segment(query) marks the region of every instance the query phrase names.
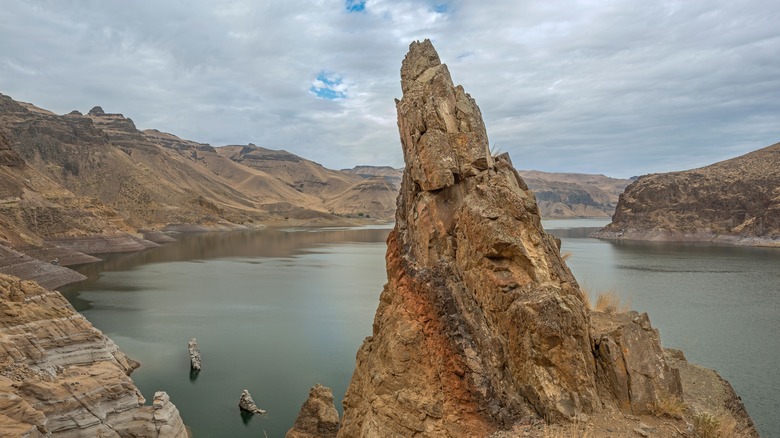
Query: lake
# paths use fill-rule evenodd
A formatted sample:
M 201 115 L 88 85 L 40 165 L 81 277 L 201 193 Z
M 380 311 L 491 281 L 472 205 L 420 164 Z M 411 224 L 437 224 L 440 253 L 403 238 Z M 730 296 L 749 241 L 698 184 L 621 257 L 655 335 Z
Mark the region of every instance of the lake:
M 138 253 L 109 255 L 104 261 L 79 268 L 89 280 L 62 290 L 71 303 L 141 365 L 132 378 L 149 401 L 156 390 L 167 391 L 196 436 L 282 437 L 292 425 L 310 387 L 319 382 L 333 389 L 338 410 L 355 364 L 355 355 L 364 337 L 370 335 L 373 318 L 386 277 L 384 259 L 387 227 L 342 229 L 280 229 L 245 232 L 182 234 L 178 241 Z M 779 321 L 780 299 L 780 249 L 614 243 L 588 238 L 587 233 L 607 223 L 603 220 L 545 220 L 545 227 L 563 239 L 562 251 L 572 253 L 567 262 L 580 283 L 594 294 L 612 289 L 635 309 L 648 312 L 665 346 L 682 349 L 690 361 L 717 369 L 737 389 L 763 436 L 779 435 L 780 380 L 776 366 L 780 357 Z M 265 415 L 241 416 L 237 404 L 242 390 L 248 388 L 258 406 L 269 411 Z M 196 377 L 190 377 L 187 341 L 196 336 L 203 360 L 203 371 Z

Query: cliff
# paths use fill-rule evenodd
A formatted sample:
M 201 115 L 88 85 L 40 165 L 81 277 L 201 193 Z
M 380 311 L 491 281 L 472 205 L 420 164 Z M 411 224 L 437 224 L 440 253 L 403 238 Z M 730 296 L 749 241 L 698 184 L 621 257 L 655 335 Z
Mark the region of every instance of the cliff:
M 5 436 L 122 437 L 186 437 L 187 433 L 177 410 L 164 392 L 157 393 L 152 406 L 144 406 L 145 400 L 128 376 L 138 365 L 124 355 L 115 344 L 75 311 L 59 292 L 46 290 L 35 283 L 0 274 L 0 428 Z
M 780 246 L 780 142 L 745 155 L 697 169 L 692 170 L 643 176 L 627 187 L 621 196 L 611 224 L 593 235 L 596 237 L 611 239 L 669 241 L 703 241 L 743 245 Z
M 594 217 L 611 217 L 614 213 L 620 195 L 632 180 L 613 178 L 602 175 L 569 173 L 554 173 L 529 170 L 518 170 L 518 172 L 535 195 L 542 217 L 547 218 Z
M 505 154 L 492 158 L 480 110 L 463 88 L 454 86 L 446 65 L 442 64 L 430 41 L 412 43 L 401 67 L 402 100 L 396 102 L 400 135 L 406 165 L 399 197 L 395 228 L 389 236 L 386 260 L 388 281 L 380 297 L 372 332 L 358 351 L 356 368 L 343 402 L 344 414 L 338 436 L 415 436 L 466 437 L 532 435 L 545 437 L 550 430 L 530 429 L 542 419 L 554 425 L 583 422 L 600 437 L 608 427 L 631 434 L 633 419 L 640 415 L 663 436 L 671 436 L 671 430 L 653 412 L 662 401 L 683 399 L 684 391 L 679 367 L 671 367 L 646 314 L 591 312 L 573 276 L 559 254 L 559 242 L 543 230 L 536 199 Z M 750 431 L 749 417 L 742 427 Z

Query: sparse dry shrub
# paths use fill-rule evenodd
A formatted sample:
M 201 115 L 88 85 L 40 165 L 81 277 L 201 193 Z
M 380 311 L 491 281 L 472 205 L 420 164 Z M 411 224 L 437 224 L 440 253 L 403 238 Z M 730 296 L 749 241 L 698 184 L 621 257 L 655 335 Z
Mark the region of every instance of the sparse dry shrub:
M 704 412 L 698 412 L 692 417 L 694 437 L 699 438 L 748 438 L 753 436 L 748 430 L 740 430 L 737 420 L 730 414 L 726 412 L 722 412 L 715 414 Z
M 658 416 L 667 417 L 677 419 L 683 419 L 687 407 L 683 400 L 679 397 L 674 395 L 664 393 L 659 395 L 654 407 L 654 414 Z
M 580 288 L 581 296 L 587 310 L 592 310 L 592 305 L 591 294 L 590 290 L 585 287 L 581 286 Z
M 607 313 L 624 313 L 630 310 L 628 304 L 622 303 L 620 298 L 614 290 L 610 290 L 598 294 L 594 307 L 596 311 Z
M 724 438 L 728 437 L 731 438 L 736 438 L 740 436 L 737 431 L 738 427 L 736 420 L 732 416 L 723 414 L 719 418 L 718 436 Z
M 695 437 L 700 438 L 721 438 L 720 429 L 721 426 L 719 418 L 707 412 L 699 412 L 694 415 L 692 419 Z
M 566 425 L 545 425 L 543 430 L 544 438 L 589 438 L 590 436 L 587 425 L 576 419 L 574 422 Z

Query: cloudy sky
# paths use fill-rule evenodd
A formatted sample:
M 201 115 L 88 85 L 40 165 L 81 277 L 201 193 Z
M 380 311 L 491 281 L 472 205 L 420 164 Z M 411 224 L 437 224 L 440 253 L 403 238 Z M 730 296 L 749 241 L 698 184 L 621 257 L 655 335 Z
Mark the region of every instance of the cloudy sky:
M 158 1 L 3 1 L 0 10 L 0 92 L 58 113 L 89 110 L 94 104 L 132 118 L 140 129 L 154 128 L 213 145 L 254 143 L 265 147 L 288 150 L 334 169 L 360 164 L 402 166 L 393 98 L 401 96 L 399 67 L 411 41 L 430 37 L 453 76 L 481 105 L 492 146 L 510 153 L 517 168 L 551 171 L 599 173 L 620 177 L 698 167 L 780 141 L 780 8 L 775 0 L 478 1 L 474 0 Z

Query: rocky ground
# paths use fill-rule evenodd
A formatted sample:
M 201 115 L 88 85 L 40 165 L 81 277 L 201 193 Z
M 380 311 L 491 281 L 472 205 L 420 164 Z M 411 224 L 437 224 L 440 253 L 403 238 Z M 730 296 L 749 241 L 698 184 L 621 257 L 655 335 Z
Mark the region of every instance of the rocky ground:
M 75 311 L 59 292 L 46 290 L 34 282 L 0 274 L 0 431 L 3 436 L 117 437 L 122 436 L 155 437 L 186 437 L 187 433 L 177 410 L 164 392 L 157 393 L 152 406 L 146 406 L 144 398 L 128 376 L 138 365 L 123 354 L 115 344 Z

